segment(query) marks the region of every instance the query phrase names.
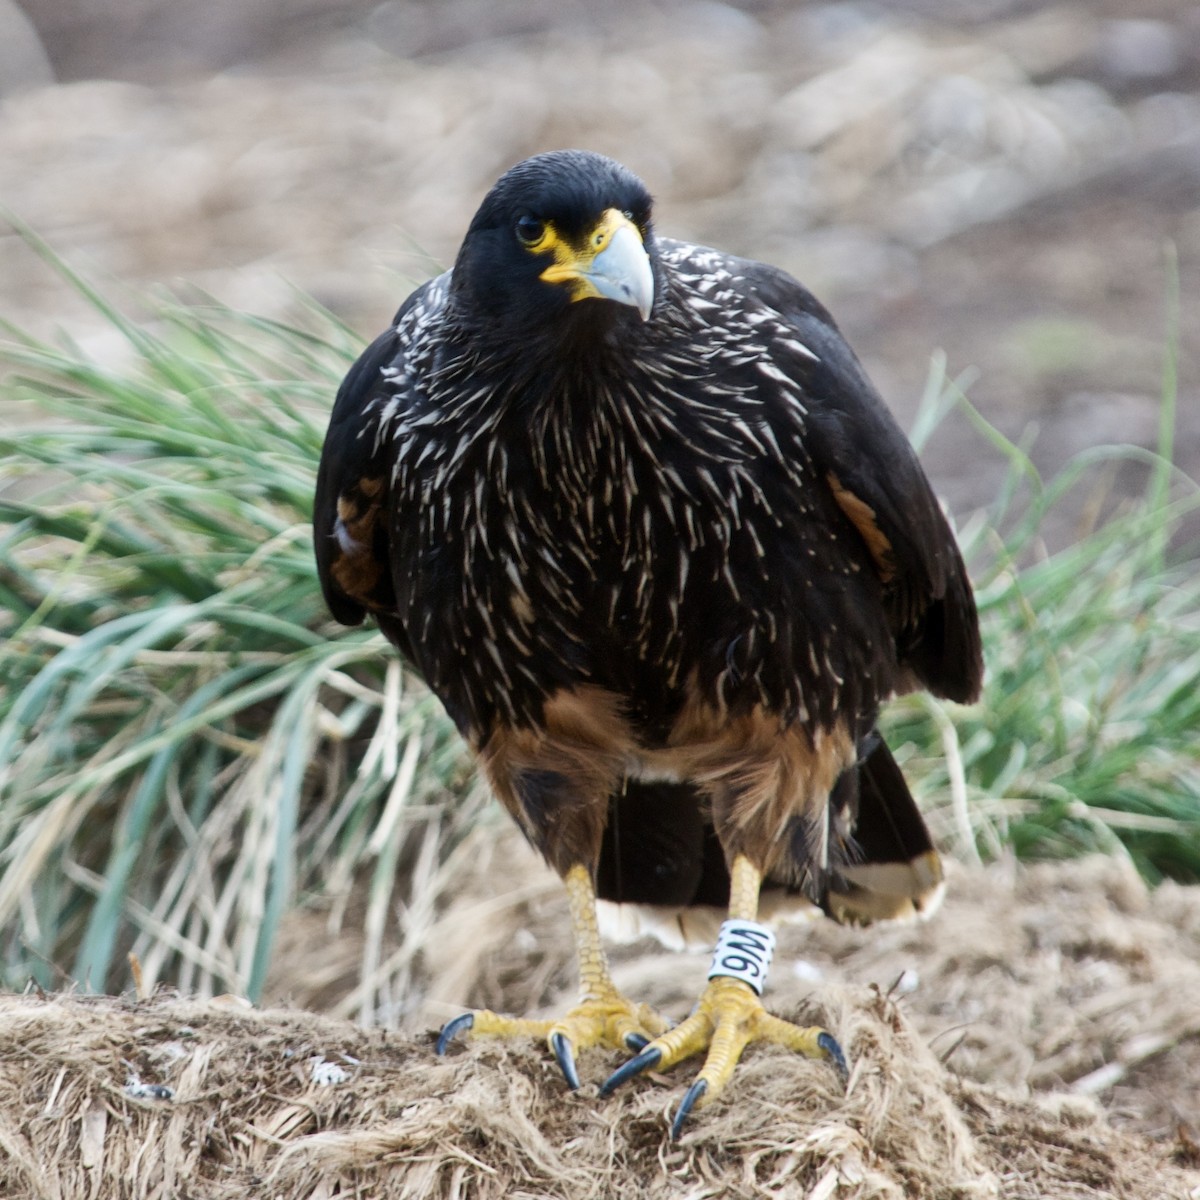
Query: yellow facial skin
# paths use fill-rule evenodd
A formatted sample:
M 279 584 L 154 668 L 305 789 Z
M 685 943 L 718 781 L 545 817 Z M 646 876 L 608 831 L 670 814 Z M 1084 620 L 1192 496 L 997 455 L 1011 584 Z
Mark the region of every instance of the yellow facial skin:
M 530 253 L 550 256 L 554 260 L 539 275 L 544 282 L 567 287 L 572 301 L 594 298 L 608 299 L 637 308 L 643 320 L 649 319 L 654 297 L 653 271 L 638 227 L 620 211 L 610 208 L 604 212 L 596 226 L 580 241 L 569 241 L 561 237 L 552 223 L 546 222 L 540 236 L 526 247 Z

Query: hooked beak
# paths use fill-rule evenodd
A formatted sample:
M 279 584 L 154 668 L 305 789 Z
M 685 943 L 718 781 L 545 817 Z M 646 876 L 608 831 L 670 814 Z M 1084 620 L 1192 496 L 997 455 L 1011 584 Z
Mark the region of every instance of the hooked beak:
M 555 262 L 541 273 L 541 279 L 549 283 L 562 284 L 570 289 L 572 301 L 600 297 L 637 308 L 643 321 L 649 320 L 654 298 L 654 280 L 652 267 L 640 233 L 636 225 L 616 209 L 609 209 L 580 246 L 555 246 Z

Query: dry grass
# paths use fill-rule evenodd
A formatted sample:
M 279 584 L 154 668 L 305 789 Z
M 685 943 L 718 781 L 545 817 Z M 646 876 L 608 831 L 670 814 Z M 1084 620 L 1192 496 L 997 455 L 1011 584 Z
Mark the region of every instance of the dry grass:
M 1200 1200 L 1200 1160 L 1190 1157 L 1200 1117 L 1190 1065 L 1200 1061 L 1200 888 L 1167 884 L 1150 891 L 1127 862 L 1112 859 L 952 872 L 949 903 L 928 923 L 849 931 L 825 922 L 784 931 L 768 1000 L 781 1015 L 825 1022 L 848 1049 L 854 1071 L 845 1095 L 827 1067 L 768 1048 L 751 1048 L 723 1102 L 697 1115 L 678 1146 L 666 1141 L 667 1119 L 694 1067 L 653 1075 L 601 1102 L 595 1091 L 618 1057 L 593 1050 L 581 1056 L 582 1091 L 567 1093 L 549 1056 L 536 1046 L 467 1042 L 438 1060 L 429 1030 L 462 1004 L 492 1004 L 512 1012 L 561 1011 L 574 987 L 561 890 L 510 831 L 491 840 L 468 840 L 459 896 L 441 916 L 412 974 L 432 999 L 396 1033 L 284 1008 L 253 1009 L 229 998 L 200 1003 L 167 990 L 148 1000 L 33 994 L 0 998 L 0 1195 L 17 1200 L 180 1197 L 327 1200 L 337 1197 L 805 1197 L 823 1200 L 938 1198 L 961 1200 Z M 361 928 L 352 912 L 343 938 L 298 938 L 271 990 L 350 1011 Z M 613 973 L 624 990 L 678 1018 L 703 981 L 704 956 L 671 955 L 644 944 L 616 951 Z M 344 940 L 345 977 L 322 969 Z
M 107 998 L 16 996 L 0 1001 L 0 1055 L 7 1066 L 0 1083 L 0 1193 L 16 1200 L 270 1196 L 312 1200 L 340 1197 L 466 1197 L 753 1196 L 829 1198 L 1000 1197 L 1069 1200 L 1200 1195 L 1200 1175 L 1171 1163 L 1167 1150 L 1108 1126 L 1090 1103 L 1036 1103 L 953 1078 L 926 1047 L 896 1003 L 870 988 L 827 990 L 822 1007 L 805 1013 L 826 1020 L 856 1062 L 846 1095 L 826 1066 L 773 1051 L 751 1053 L 722 1104 L 703 1113 L 677 1146 L 665 1141 L 664 1110 L 677 1099 L 682 1072 L 652 1079 L 608 1101 L 598 1101 L 592 1084 L 571 1097 L 540 1052 L 485 1046 L 437 1059 L 427 1038 L 409 1038 L 310 1015 L 161 996 L 145 1002 Z

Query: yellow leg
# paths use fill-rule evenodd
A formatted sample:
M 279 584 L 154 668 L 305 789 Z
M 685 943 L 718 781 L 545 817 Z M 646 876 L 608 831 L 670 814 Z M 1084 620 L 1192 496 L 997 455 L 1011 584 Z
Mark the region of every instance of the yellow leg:
M 755 991 L 745 980 L 717 974 L 710 979 L 693 1013 L 682 1023 L 656 1039 L 609 1078 L 600 1093 L 607 1096 L 616 1086 L 646 1069 L 668 1067 L 707 1048 L 704 1065 L 680 1105 L 672 1125 L 672 1137 L 677 1136 L 689 1112 L 712 1101 L 728 1083 L 745 1047 L 754 1040 L 781 1045 L 810 1057 L 827 1059 L 845 1075 L 845 1059 L 834 1037 L 819 1027 L 799 1027 L 768 1014 Z M 738 855 L 731 870 L 730 921 L 756 921 L 761 875 L 748 859 Z
M 757 920 L 759 896 L 761 885 L 761 875 L 744 856 L 739 855 L 735 858 L 731 872 L 729 915 L 731 919 Z
M 488 1010 L 473 1011 L 451 1021 L 443 1028 L 438 1043 L 438 1054 L 443 1053 L 450 1040 L 459 1032 L 469 1028 L 473 1035 L 544 1038 L 552 1049 L 571 1088 L 580 1086 L 574 1059 L 575 1050 L 598 1046 L 620 1049 L 640 1049 L 654 1036 L 667 1031 L 669 1024 L 648 1005 L 636 1005 L 621 994 L 613 983 L 599 933 L 591 873 L 584 865 L 575 865 L 565 876 L 582 987 L 579 1003 L 558 1020 L 537 1020 L 506 1017 Z

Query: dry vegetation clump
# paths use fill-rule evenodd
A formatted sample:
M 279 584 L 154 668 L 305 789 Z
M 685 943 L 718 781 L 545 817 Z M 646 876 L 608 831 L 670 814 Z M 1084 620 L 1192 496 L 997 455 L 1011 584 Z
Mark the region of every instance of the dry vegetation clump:
M 1199 1056 L 1200 889 L 1167 885 L 1149 892 L 1126 863 L 1100 860 L 953 873 L 950 903 L 926 925 L 847 931 L 824 922 L 788 933 L 781 943 L 771 1007 L 785 1016 L 825 1023 L 846 1046 L 854 1068 L 845 1094 L 828 1067 L 769 1048 L 750 1048 L 724 1101 L 698 1114 L 677 1145 L 666 1140 L 667 1118 L 691 1074 L 690 1066 L 652 1075 L 602 1102 L 595 1090 L 617 1058 L 594 1051 L 581 1056 L 582 1090 L 571 1095 L 542 1048 L 482 1041 L 460 1045 L 439 1060 L 420 1018 L 400 1033 L 282 1008 L 255 1009 L 228 996 L 202 1003 L 163 989 L 150 1000 L 35 993 L 0 997 L 0 1195 L 20 1200 L 255 1198 L 330 1200 L 334 1197 L 803 1197 L 824 1200 L 943 1198 L 958 1200 L 1200 1200 L 1194 1085 L 1188 1068 Z M 564 913 L 515 842 L 501 837 L 496 851 L 513 869 L 491 879 L 498 901 L 488 916 L 484 874 L 465 873 L 463 905 L 447 913 L 447 963 L 431 952 L 422 967 L 436 996 L 423 1020 L 433 1028 L 433 1009 L 489 998 L 511 1010 L 562 1006 L 572 985 Z M 680 1017 L 704 970 L 701 961 L 640 946 L 616 952 L 615 977 L 631 992 Z M 465 923 L 475 929 L 474 953 L 452 931 Z M 301 980 L 315 960 L 296 957 L 289 973 Z M 502 892 L 519 874 L 520 892 Z
M 954 1079 L 925 1047 L 896 1003 L 870 988 L 829 990 L 819 1013 L 848 1047 L 856 1062 L 847 1094 L 823 1065 L 772 1051 L 752 1052 L 723 1103 L 703 1113 L 677 1146 L 665 1140 L 664 1110 L 677 1098 L 682 1072 L 658 1078 L 602 1103 L 590 1085 L 572 1097 L 538 1051 L 484 1045 L 438 1060 L 427 1037 L 411 1038 L 296 1012 L 194 1002 L 164 994 L 147 1001 L 59 995 L 9 996 L 0 1001 L 0 1147 L 0 1194 L 16 1198 L 305 1197 L 595 1197 L 618 1196 L 936 1197 L 1143 1198 L 1200 1195 L 1200 1175 L 1170 1162 L 1167 1150 L 1112 1128 L 1085 1102 L 1053 1107 Z
M 957 1076 L 994 1087 L 1050 1095 L 1061 1092 L 1100 1102 L 1116 1124 L 1169 1144 L 1181 1125 L 1200 1132 L 1200 1098 L 1193 1083 L 1200 1056 L 1200 889 L 1168 882 L 1150 889 L 1126 858 L 1095 855 L 1074 862 L 1016 865 L 1010 860 L 973 870 L 951 860 L 949 894 L 943 907 L 927 922 L 853 929 L 825 921 L 783 928 L 767 997 L 773 1010 L 801 1007 L 826 989 L 868 986 L 902 998 L 905 1018 Z M 570 1004 L 575 986 L 573 955 L 562 885 L 512 829 L 483 826 L 466 839 L 450 903 L 425 930 L 412 969 L 406 1014 L 390 1022 L 411 1034 L 436 1026 L 468 1005 L 516 1013 L 556 1013 Z M 353 1017 L 359 1010 L 359 964 L 368 947 L 353 904 L 336 933 L 315 907 L 284 919 L 278 958 L 268 982 L 266 1000 Z M 693 1004 L 708 964 L 707 952 L 676 954 L 649 940 L 611 949 L 614 977 L 622 990 L 678 1020 Z

